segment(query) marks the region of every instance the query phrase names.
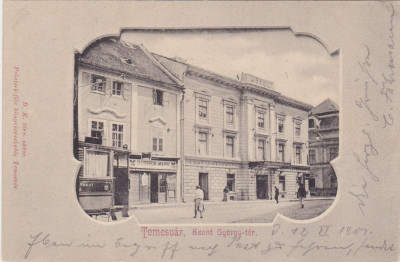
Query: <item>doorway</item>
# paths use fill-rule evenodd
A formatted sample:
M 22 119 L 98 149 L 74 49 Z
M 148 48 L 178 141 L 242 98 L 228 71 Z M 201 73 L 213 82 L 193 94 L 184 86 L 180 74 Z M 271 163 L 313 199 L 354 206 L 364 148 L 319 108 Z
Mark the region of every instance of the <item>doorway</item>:
M 127 206 L 129 201 L 129 189 L 130 181 L 128 177 L 128 170 L 126 169 L 116 169 L 118 168 L 114 169 L 115 183 L 115 199 L 114 201 L 115 205 L 122 205 Z
M 269 199 L 268 192 L 268 176 L 266 175 L 257 175 L 256 178 L 256 189 L 257 199 Z
M 208 182 L 208 173 L 199 173 L 199 184 L 202 189 L 204 193 L 204 200 L 209 200 Z
M 150 176 L 150 202 L 153 203 L 158 203 L 158 174 L 156 173 L 152 173 Z

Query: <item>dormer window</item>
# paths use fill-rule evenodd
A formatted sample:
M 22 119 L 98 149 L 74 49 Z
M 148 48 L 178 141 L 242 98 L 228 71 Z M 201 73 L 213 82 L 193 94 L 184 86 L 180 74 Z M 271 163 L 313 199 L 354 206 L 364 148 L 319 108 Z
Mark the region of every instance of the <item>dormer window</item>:
M 315 123 L 314 119 L 309 119 L 309 128 L 314 128 L 315 127 Z

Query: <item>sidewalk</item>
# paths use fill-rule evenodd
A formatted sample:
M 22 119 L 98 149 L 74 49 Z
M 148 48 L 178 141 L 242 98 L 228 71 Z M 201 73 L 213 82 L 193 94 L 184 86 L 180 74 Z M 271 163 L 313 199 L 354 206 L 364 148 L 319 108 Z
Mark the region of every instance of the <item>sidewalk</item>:
M 183 203 L 160 203 L 142 204 L 130 205 L 130 210 L 141 209 L 151 209 L 166 208 L 170 208 L 183 207 L 192 206 L 194 202 L 187 202 Z M 275 203 L 275 200 L 263 200 L 259 199 L 261 200 L 233 200 L 224 202 L 222 201 L 211 201 L 207 200 L 203 202 L 208 206 L 209 205 L 215 206 L 220 205 L 236 205 L 254 203 Z M 334 197 L 312 197 L 304 199 L 303 200 L 303 201 L 326 200 L 332 200 L 336 198 Z M 299 199 L 279 199 L 279 202 L 294 202 L 299 201 Z

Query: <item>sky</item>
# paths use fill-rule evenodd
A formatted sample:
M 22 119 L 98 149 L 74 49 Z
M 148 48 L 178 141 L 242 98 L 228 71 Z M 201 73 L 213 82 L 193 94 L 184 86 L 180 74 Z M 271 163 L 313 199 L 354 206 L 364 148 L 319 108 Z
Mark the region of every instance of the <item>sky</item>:
M 152 52 L 171 58 L 178 57 L 185 59 L 187 63 L 234 79 L 243 72 L 251 74 L 274 83 L 274 89 L 284 95 L 315 106 L 329 98 L 338 104 L 339 88 L 339 55 L 331 56 L 319 42 L 309 37 L 297 37 L 289 30 L 274 30 L 258 30 L 248 31 L 240 30 L 228 31 L 224 30 L 206 31 L 157 31 L 153 32 L 145 31 L 125 31 L 121 36 L 121 40 L 137 44 L 143 44 L 145 48 Z

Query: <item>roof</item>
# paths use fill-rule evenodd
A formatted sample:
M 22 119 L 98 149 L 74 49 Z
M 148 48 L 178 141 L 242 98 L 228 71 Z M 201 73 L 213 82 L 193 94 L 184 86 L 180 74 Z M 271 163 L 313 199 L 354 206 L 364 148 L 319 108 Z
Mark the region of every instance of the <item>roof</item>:
M 185 63 L 172 59 L 153 53 L 150 53 L 154 56 L 153 57 L 157 59 L 160 64 L 168 70 L 169 70 L 171 74 L 172 74 L 181 81 L 183 82 L 184 80 L 184 75 L 188 67 L 189 66 Z
M 337 104 L 330 99 L 328 98 L 318 105 L 311 110 L 310 114 L 315 115 L 325 114 L 329 113 L 338 112 L 339 110 L 339 108 Z
M 84 51 L 78 58 L 79 62 L 101 67 L 107 69 L 115 70 L 122 73 L 144 79 L 148 79 L 159 82 L 176 85 L 177 81 L 164 70 L 161 66 L 157 65 L 156 61 L 143 47 L 121 41 L 116 37 L 106 37 L 94 42 L 88 47 Z

